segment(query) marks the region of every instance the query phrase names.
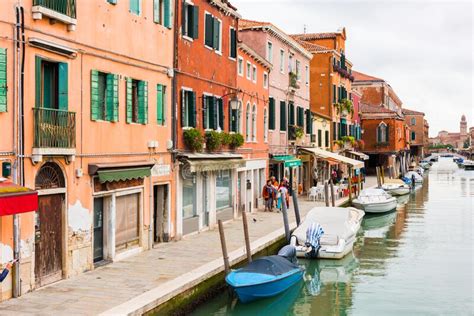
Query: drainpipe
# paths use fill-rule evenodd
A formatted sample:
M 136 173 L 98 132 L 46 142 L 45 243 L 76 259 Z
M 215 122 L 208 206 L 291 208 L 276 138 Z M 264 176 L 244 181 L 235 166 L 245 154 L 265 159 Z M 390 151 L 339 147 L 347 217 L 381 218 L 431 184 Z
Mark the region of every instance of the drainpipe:
M 179 65 L 178 64 L 178 50 L 179 28 L 179 18 L 174 18 L 174 26 L 173 49 L 173 66 L 174 72 L 172 80 L 172 114 L 172 121 L 171 119 L 172 127 L 172 140 L 173 144 L 172 148 L 172 152 L 173 164 L 175 161 L 175 151 L 177 147 L 177 102 L 177 95 L 178 91 L 177 84 L 177 80 L 176 76 Z M 177 15 L 179 11 L 179 1 L 175 1 L 175 14 Z
M 154 220 L 153 216 L 154 212 L 153 190 L 153 186 L 152 175 L 150 175 L 149 178 L 149 217 L 150 217 L 149 221 L 150 225 L 149 230 L 149 241 L 148 241 L 150 251 L 153 247 L 153 242 Z

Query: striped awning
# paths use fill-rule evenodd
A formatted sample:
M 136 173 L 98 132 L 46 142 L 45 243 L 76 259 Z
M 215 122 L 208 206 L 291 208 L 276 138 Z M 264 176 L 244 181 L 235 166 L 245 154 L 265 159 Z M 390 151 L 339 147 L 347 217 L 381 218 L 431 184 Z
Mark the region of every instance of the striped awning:
M 306 152 L 311 153 L 317 157 L 328 160 L 338 161 L 340 163 L 346 164 L 355 168 L 355 169 L 359 169 L 364 167 L 364 162 L 346 157 L 341 155 L 324 150 L 319 148 L 311 147 L 300 147 L 299 150 L 302 151 Z

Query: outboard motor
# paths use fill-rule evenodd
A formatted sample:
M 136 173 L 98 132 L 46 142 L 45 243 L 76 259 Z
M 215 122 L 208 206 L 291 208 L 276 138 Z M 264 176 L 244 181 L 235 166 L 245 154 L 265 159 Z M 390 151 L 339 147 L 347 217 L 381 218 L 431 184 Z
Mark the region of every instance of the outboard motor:
M 278 255 L 279 256 L 285 257 L 288 260 L 293 263 L 297 263 L 296 254 L 296 247 L 292 245 L 286 245 L 279 250 Z

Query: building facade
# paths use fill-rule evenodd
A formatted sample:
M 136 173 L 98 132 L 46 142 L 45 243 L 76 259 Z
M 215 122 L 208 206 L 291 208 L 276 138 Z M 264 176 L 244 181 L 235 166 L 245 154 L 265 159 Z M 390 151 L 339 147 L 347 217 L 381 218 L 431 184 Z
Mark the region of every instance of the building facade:
M 425 155 L 425 148 L 424 150 L 425 142 L 425 135 L 426 131 L 425 126 L 425 121 L 424 116 L 426 115 L 422 112 L 411 110 L 405 108 L 401 110 L 405 119 L 405 123 L 410 129 L 408 141 L 410 145 L 411 156 L 415 159 L 418 160 L 422 159 Z
M 152 2 L 136 1 L 119 1 L 87 2 L 65 1 L 63 7 L 54 6 L 53 2 L 23 1 L 21 7 L 14 0 L 5 0 L 0 11 L 0 33 L 6 36 L 0 38 L 0 82 L 6 78 L 0 101 L 0 124 L 5 132 L 0 145 L 1 159 L 11 163 L 13 181 L 39 191 L 39 206 L 37 211 L 20 215 L 20 272 L 21 293 L 94 268 L 97 263 L 115 261 L 152 247 L 154 243 L 170 239 L 175 235 L 173 181 L 171 174 L 171 155 L 167 148 L 172 137 L 170 126 L 171 83 L 173 32 L 173 10 L 170 1 L 159 1 L 162 9 L 157 11 Z M 13 225 L 11 216 L 0 217 L 1 263 L 11 260 Z M 12 295 L 12 281 L 10 277 L 0 285 L 2 300 Z M 25 32 L 15 33 L 15 22 L 24 25 Z M 16 20 L 17 11 L 24 12 L 25 20 Z M 17 69 L 25 69 L 21 76 Z M 108 32 L 96 32 L 106 28 Z
M 462 115 L 460 122 L 460 128 L 459 132 L 449 132 L 444 130 L 439 132 L 437 136 L 429 139 L 430 144 L 434 146 L 439 145 L 450 145 L 454 148 L 461 149 L 469 147 L 469 137 L 467 125 L 467 121 L 465 115 Z

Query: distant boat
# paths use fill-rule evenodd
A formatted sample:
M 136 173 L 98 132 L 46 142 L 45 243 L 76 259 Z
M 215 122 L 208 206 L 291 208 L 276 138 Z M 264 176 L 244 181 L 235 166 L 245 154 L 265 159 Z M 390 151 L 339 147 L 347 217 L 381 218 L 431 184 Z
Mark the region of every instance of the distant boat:
M 401 183 L 396 182 L 386 183 L 382 185 L 382 189 L 393 196 L 398 196 L 405 195 L 409 194 L 411 190 L 410 186 L 406 184 L 402 181 L 400 180 Z
M 356 208 L 363 210 L 368 213 L 382 213 L 391 211 L 396 209 L 397 205 L 397 199 L 381 189 L 363 189 L 360 194 L 359 197 L 353 200 L 352 203 Z
M 412 175 L 414 175 L 415 180 L 415 184 L 416 183 L 420 184 L 423 183 L 423 178 L 418 172 L 412 171 L 410 171 L 405 174 L 405 178 L 412 179 Z
M 233 271 L 228 274 L 225 281 L 233 288 L 241 302 L 246 303 L 259 299 L 271 297 L 279 294 L 288 289 L 302 279 L 304 270 L 296 264 L 296 252 L 292 246 L 293 252 L 291 256 L 280 255 L 268 256 L 256 259 L 244 267 Z
M 467 170 L 471 171 L 474 170 L 474 161 L 468 160 L 467 160 L 463 162 L 464 169 Z

